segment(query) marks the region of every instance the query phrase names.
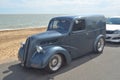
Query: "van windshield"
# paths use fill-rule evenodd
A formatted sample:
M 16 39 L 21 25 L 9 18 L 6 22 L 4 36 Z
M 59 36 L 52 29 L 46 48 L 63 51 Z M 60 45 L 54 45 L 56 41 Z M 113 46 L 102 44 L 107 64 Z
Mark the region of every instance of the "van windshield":
M 108 18 L 107 20 L 107 24 L 116 24 L 120 25 L 120 18 Z
M 69 30 L 71 22 L 71 20 L 65 19 L 53 19 L 52 21 L 51 19 L 49 26 L 49 30 L 54 30 L 58 31 L 62 33 L 67 33 Z

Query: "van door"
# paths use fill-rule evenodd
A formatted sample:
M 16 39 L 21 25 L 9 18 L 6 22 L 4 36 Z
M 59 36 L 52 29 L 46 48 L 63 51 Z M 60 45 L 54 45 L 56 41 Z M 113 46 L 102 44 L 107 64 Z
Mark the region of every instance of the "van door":
M 82 19 L 77 20 L 79 19 L 75 20 L 72 28 L 72 32 L 70 36 L 70 46 L 72 46 L 71 54 L 73 58 L 79 57 L 80 56 L 88 52 L 89 52 L 89 50 L 87 46 L 89 45 L 89 44 L 88 40 L 89 42 L 88 38 L 87 40 L 88 34 L 85 27 L 85 21 L 86 20 Z

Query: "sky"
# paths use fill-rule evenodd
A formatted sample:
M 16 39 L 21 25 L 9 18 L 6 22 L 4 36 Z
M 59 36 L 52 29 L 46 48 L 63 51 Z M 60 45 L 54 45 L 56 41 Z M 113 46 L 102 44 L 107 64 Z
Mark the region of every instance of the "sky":
M 120 0 L 0 0 L 0 14 L 102 14 L 107 16 L 114 15 L 120 16 Z

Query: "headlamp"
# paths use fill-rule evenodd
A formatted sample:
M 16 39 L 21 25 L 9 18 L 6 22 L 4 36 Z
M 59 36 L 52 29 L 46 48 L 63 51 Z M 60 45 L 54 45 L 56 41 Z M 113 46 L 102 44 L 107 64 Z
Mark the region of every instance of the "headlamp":
M 120 34 L 120 30 L 116 30 L 115 29 L 114 34 Z
M 25 43 L 26 42 L 21 42 L 20 45 L 21 43 L 21 47 L 23 47 Z
M 42 52 L 43 50 L 44 49 L 40 46 L 36 46 L 36 49 L 38 53 Z

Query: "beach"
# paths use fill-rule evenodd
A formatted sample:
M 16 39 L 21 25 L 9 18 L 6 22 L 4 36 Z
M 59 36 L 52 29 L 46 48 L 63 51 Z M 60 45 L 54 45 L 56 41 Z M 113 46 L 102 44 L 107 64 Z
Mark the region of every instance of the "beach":
M 17 58 L 18 54 L 18 51 L 20 47 L 20 43 L 22 42 L 26 42 L 25 41 L 28 36 L 42 32 L 43 32 L 47 29 L 45 28 L 27 28 L 29 29 L 25 29 L 13 30 L 8 30 L 0 31 L 0 64 L 5 63 L 16 60 L 18 60 L 18 56 Z

